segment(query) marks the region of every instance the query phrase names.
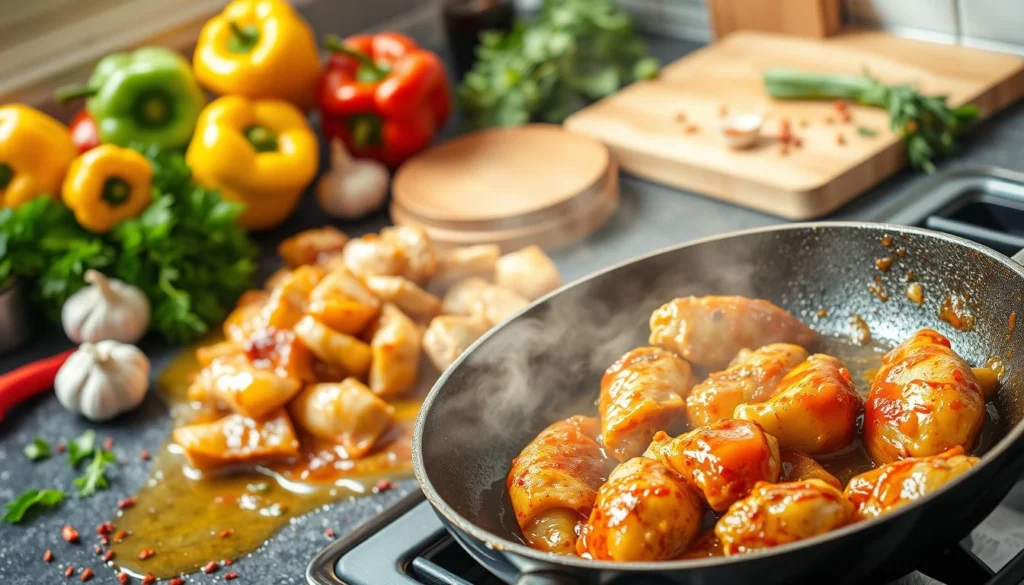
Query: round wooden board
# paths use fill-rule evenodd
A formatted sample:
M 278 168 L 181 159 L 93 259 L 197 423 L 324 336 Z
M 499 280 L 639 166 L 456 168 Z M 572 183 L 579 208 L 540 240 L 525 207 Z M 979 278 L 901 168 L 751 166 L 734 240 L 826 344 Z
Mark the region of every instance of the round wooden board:
M 614 166 L 608 149 L 596 140 L 567 132 L 557 125 L 531 124 L 525 126 L 491 129 L 463 136 L 429 149 L 403 164 L 395 175 L 392 187 L 393 200 L 411 221 L 449 230 L 468 230 L 477 231 L 525 229 L 564 214 L 580 214 L 599 203 L 600 193 L 606 186 L 608 169 Z

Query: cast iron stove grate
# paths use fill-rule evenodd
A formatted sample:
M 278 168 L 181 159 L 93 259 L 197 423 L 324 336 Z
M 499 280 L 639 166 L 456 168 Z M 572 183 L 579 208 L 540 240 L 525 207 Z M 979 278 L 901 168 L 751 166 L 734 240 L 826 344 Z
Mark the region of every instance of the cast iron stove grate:
M 467 553 L 445 530 L 420 492 L 416 490 L 348 536 L 331 544 L 314 559 L 307 570 L 306 578 L 309 585 L 504 585 Z M 911 194 L 876 217 L 878 221 L 925 227 L 975 240 L 1010 256 L 1024 248 L 1024 174 L 989 168 L 969 168 L 941 173 L 924 182 Z M 893 585 L 1016 585 L 1024 581 L 1024 483 L 1020 483 L 996 512 L 972 533 L 974 539 L 1019 551 L 996 573 L 973 552 L 970 538 L 918 561 L 916 571 L 894 581 L 882 578 L 874 582 Z M 986 526 L 996 516 L 1004 519 L 1010 517 L 1019 521 L 1021 530 L 1014 531 Z M 629 578 L 620 585 L 647 585 Z

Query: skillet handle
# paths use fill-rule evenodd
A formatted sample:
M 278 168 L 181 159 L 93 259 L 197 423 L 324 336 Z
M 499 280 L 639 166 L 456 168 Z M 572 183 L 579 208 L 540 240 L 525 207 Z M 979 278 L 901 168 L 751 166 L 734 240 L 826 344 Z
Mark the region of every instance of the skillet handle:
M 1011 257 L 1011 260 L 1020 264 L 1024 265 L 1024 248 Z
M 515 582 L 515 585 L 581 585 L 582 581 L 576 577 L 562 573 L 545 572 L 524 573 L 519 576 Z

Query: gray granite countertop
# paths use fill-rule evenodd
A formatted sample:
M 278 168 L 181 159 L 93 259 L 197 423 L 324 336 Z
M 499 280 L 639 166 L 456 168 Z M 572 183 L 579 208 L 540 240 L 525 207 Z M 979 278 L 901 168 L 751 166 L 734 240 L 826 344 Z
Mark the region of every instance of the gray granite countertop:
M 69 500 L 58 511 L 38 517 L 23 525 L 0 524 L 0 582 L 9 585 L 32 585 L 63 580 L 64 565 L 93 566 L 99 583 L 116 582 L 92 551 L 94 526 L 114 515 L 116 501 L 135 491 L 146 479 L 148 468 L 138 457 L 140 450 L 158 450 L 169 433 L 170 421 L 160 400 L 151 393 L 141 409 L 107 424 L 93 425 L 63 410 L 52 395 L 41 397 L 9 412 L 0 425 L 0 503 L 29 487 L 70 487 L 72 475 L 61 456 L 33 465 L 22 455 L 22 447 L 38 435 L 53 442 L 72 439 L 87 428 L 96 428 L 99 437 L 111 436 L 115 441 L 114 451 L 128 463 L 118 469 L 111 489 L 86 500 Z M 621 181 L 621 205 L 612 220 L 588 239 L 552 254 L 567 281 L 636 255 L 684 241 L 729 231 L 781 223 L 782 219 L 626 176 Z M 305 565 L 327 543 L 322 532 L 330 527 L 341 536 L 417 486 L 412 478 L 397 482 L 397 489 L 378 495 L 340 502 L 295 520 L 255 553 L 234 563 L 240 583 L 302 584 Z M 985 122 L 971 137 L 962 154 L 943 166 L 991 165 L 1024 171 L 1024 104 L 1019 104 Z M 875 220 L 881 208 L 904 199 L 923 176 L 904 170 L 826 219 Z M 326 222 L 310 196 L 305 198 L 298 213 L 281 228 L 257 237 L 263 248 L 265 274 L 275 268 L 273 245 L 286 234 Z M 57 330 L 41 326 L 35 339 L 16 353 L 0 356 L 0 371 L 6 372 L 19 365 L 70 346 Z M 667 62 L 696 48 L 695 44 L 678 41 L 653 39 L 653 52 Z M 142 345 L 158 370 L 172 358 L 177 349 L 148 338 Z M 352 235 L 378 230 L 388 222 L 383 212 L 361 222 L 337 225 Z M 72 547 L 60 539 L 60 527 L 69 522 L 82 531 L 84 544 Z M 220 583 L 222 576 L 190 576 L 188 583 Z M 44 550 L 52 549 L 57 557 L 51 566 L 41 561 Z

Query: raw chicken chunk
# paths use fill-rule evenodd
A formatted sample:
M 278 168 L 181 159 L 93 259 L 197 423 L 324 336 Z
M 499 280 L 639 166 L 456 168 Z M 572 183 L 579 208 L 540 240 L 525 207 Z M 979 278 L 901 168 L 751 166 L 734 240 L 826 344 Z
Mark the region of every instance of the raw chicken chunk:
M 536 245 L 526 247 L 503 256 L 497 261 L 496 270 L 496 281 L 498 285 L 513 291 L 532 301 L 558 288 L 561 284 L 561 279 L 557 268 L 552 260 Z

